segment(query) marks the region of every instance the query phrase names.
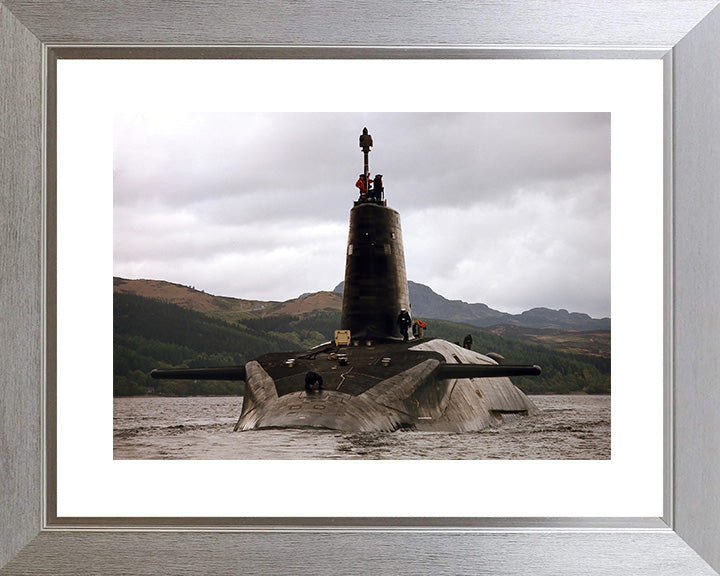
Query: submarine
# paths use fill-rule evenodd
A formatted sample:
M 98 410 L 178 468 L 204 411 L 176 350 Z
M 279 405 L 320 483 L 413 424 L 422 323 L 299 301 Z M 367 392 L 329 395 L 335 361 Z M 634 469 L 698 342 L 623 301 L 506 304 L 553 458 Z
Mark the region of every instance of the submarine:
M 264 428 L 316 428 L 352 432 L 389 432 L 401 429 L 419 431 L 472 432 L 503 424 L 508 419 L 537 413 L 538 409 L 528 397 L 510 381 L 510 376 L 537 375 L 542 371 L 538 365 L 506 365 L 499 354 L 482 354 L 442 339 L 422 337 L 422 330 L 414 336 L 409 329 L 412 321 L 399 212 L 387 206 L 381 174 L 370 180 L 369 155 L 373 140 L 365 127 L 358 141 L 364 156 L 363 171 L 356 185 L 361 192 L 350 211 L 341 322 L 333 340 L 308 350 L 267 353 L 241 366 L 152 370 L 151 377 L 163 379 L 193 379 L 244 380 L 246 384 L 243 405 L 234 431 L 243 431 Z

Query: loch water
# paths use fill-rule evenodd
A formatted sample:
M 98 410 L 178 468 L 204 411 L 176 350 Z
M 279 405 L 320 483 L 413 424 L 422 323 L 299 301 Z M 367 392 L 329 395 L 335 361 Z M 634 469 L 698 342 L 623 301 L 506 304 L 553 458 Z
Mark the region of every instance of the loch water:
M 305 459 L 463 460 L 494 459 L 537 460 L 588 460 L 611 459 L 610 439 L 611 409 L 610 396 L 554 395 L 530 397 L 540 410 L 537 416 L 517 418 L 500 427 L 469 433 L 419 432 L 404 430 L 388 433 L 355 433 L 307 429 L 279 429 L 232 432 L 242 407 L 242 397 L 134 397 L 114 399 L 114 459 L 165 459 L 188 460 L 265 459 L 272 460 Z

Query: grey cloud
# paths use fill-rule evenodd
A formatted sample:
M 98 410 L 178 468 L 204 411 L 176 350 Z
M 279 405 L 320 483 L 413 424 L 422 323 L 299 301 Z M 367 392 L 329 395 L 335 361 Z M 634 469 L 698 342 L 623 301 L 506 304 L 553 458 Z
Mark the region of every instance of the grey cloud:
M 389 205 L 401 211 L 410 279 L 429 284 L 444 295 L 519 310 L 537 306 L 559 307 L 609 316 L 610 114 L 432 114 L 237 114 L 189 112 L 185 117 L 117 116 L 115 127 L 114 212 L 116 274 L 130 273 L 181 281 L 218 293 L 242 297 L 267 291 L 267 298 L 284 299 L 315 289 L 329 289 L 342 278 L 348 213 L 356 194 L 354 183 L 362 169 L 362 155 L 356 142 L 363 125 L 368 127 L 376 143 L 370 154 L 370 171 L 383 173 Z M 314 279 L 322 279 L 326 284 L 317 288 Z M 252 266 L 252 278 L 243 275 Z

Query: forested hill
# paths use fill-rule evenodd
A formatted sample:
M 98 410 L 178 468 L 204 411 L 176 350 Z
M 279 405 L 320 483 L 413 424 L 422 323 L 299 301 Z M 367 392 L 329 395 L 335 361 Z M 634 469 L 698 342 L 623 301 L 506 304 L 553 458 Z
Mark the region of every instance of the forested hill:
M 241 394 L 245 388 L 242 382 L 171 381 L 150 379 L 149 372 L 154 368 L 240 365 L 267 352 L 304 350 L 331 339 L 340 322 L 340 311 L 331 306 L 290 314 L 278 313 L 286 303 L 272 303 L 272 312 L 268 307 L 241 301 L 203 311 L 167 301 L 141 296 L 116 289 L 114 296 L 114 395 L 162 394 L 169 395 L 194 395 Z M 435 320 L 431 320 L 426 335 L 459 342 L 468 334 L 473 335 L 473 349 L 482 352 L 499 352 L 509 363 L 542 365 L 543 375 L 538 377 L 514 378 L 514 382 L 527 393 L 610 393 L 609 334 L 572 332 L 571 346 L 565 333 L 515 334 L 510 338 L 471 325 Z M 600 352 L 594 346 L 607 335 L 607 355 L 601 341 Z M 304 310 L 297 299 L 289 310 Z
M 339 315 L 323 322 L 328 313 L 317 312 L 309 323 L 298 317 L 274 316 L 264 319 L 248 316 L 241 320 L 234 317 L 232 310 L 228 315 L 231 319 L 223 319 L 216 311 L 205 313 L 181 307 L 176 304 L 130 294 L 114 292 L 114 382 L 116 395 L 138 394 L 146 391 L 170 394 L 180 393 L 232 394 L 243 393 L 243 383 L 214 382 L 208 383 L 159 382 L 149 378 L 149 372 L 154 368 L 240 365 L 267 352 L 287 350 L 301 350 L 328 340 L 327 332 L 333 332 L 339 320 Z
M 412 314 L 416 317 L 445 320 L 483 327 L 487 327 L 501 324 L 525 328 L 580 331 L 611 330 L 610 318 L 591 318 L 588 314 L 537 307 L 515 315 L 495 310 L 482 303 L 469 303 L 458 300 L 450 300 L 436 293 L 428 286 L 410 281 L 408 285 Z M 305 294 L 284 302 L 248 300 L 229 297 L 215 296 L 193 287 L 157 280 L 131 280 L 115 277 L 114 282 L 114 292 L 134 294 L 177 304 L 183 307 L 203 312 L 269 315 L 300 315 L 324 309 L 331 310 L 340 310 L 342 305 L 342 294 L 344 283 L 338 284 L 333 291 L 323 291 Z
M 244 317 L 250 315 L 299 315 L 324 309 L 340 311 L 342 303 L 342 296 L 333 292 L 320 292 L 304 295 L 284 302 L 248 300 L 230 297 L 216 296 L 190 286 L 157 280 L 136 279 L 132 280 L 114 277 L 114 293 L 131 294 L 178 305 L 184 308 L 211 314 L 215 313 L 224 316 Z

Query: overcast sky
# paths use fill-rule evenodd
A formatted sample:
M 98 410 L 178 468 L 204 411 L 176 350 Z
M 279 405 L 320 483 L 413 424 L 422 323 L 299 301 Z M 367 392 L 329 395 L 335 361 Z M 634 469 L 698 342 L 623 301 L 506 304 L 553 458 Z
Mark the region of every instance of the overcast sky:
M 514 313 L 540 306 L 587 313 L 594 317 L 610 316 L 610 113 L 284 113 L 254 114 L 211 112 L 116 114 L 114 136 L 114 274 L 120 277 L 158 279 L 189 285 L 216 295 L 265 300 L 287 300 L 308 291 L 331 290 L 343 279 L 349 212 L 357 196 L 356 181 L 364 162 L 357 138 L 366 125 L 374 139 L 369 171 L 383 174 L 387 202 L 401 214 L 408 279 L 425 284 L 447 298 L 488 304 L 493 309 Z

